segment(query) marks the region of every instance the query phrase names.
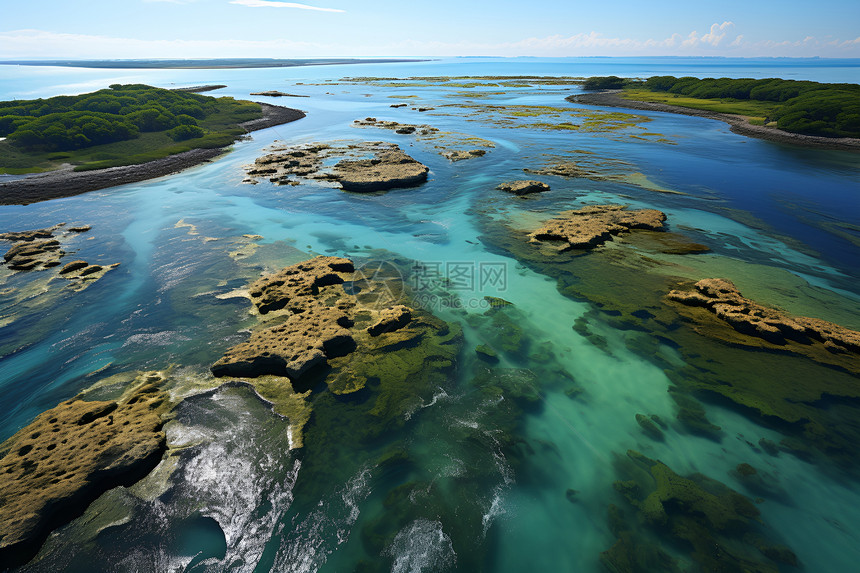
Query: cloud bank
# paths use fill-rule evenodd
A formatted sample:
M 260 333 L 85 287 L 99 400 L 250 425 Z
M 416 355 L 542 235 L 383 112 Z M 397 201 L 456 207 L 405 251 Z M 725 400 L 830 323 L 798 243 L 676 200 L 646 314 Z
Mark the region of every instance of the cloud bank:
M 298 3 L 262 0 L 231 0 L 231 4 L 243 5 L 244 6 L 256 8 L 288 8 L 310 10 L 316 11 L 341 13 L 345 10 L 319 7 Z

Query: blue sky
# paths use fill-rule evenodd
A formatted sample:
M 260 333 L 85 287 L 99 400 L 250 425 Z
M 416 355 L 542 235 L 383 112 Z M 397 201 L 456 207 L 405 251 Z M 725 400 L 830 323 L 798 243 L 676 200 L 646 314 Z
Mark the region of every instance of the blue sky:
M 557 0 L 436 0 L 432 2 L 408 2 L 389 0 L 305 0 L 296 3 L 268 0 L 35 0 L 28 2 L 3 0 L 0 22 L 0 58 L 130 58 L 452 56 L 641 56 L 652 55 L 860 57 L 860 0 L 819 0 L 815 2 L 792 0 L 720 0 L 712 2 L 655 0 Z

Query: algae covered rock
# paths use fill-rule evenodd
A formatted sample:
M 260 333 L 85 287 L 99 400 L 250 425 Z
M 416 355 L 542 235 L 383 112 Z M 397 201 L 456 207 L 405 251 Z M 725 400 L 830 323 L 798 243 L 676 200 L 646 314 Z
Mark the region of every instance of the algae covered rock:
M 562 252 L 572 249 L 590 249 L 606 242 L 613 236 L 635 229 L 657 230 L 662 228 L 666 217 L 664 213 L 653 209 L 627 210 L 625 205 L 596 205 L 563 212 L 556 218 L 551 219 L 538 229 L 529 235 L 531 242 L 542 242 L 549 241 L 562 242 L 557 251 Z
M 319 257 L 287 267 L 278 272 L 255 281 L 249 289 L 251 299 L 262 315 L 283 309 L 290 314 L 284 322 L 265 328 L 258 328 L 252 332 L 250 340 L 232 348 L 210 368 L 215 376 L 255 377 L 268 374 L 289 377 L 295 381 L 313 367 L 324 363 L 327 359 L 347 354 L 355 349 L 353 334 L 347 329 L 354 324 L 351 317 L 355 303 L 353 298 L 345 293 L 342 287 L 345 273 L 351 273 L 353 266 L 351 260 L 334 257 Z
M 425 182 L 429 171 L 428 167 L 417 161 L 394 145 L 393 148 L 376 152 L 373 159 L 343 160 L 335 165 L 333 171 L 336 179 L 344 190 L 356 192 L 369 192 L 401 187 L 411 187 Z
M 90 503 L 107 490 L 120 485 L 130 486 L 150 472 L 159 462 L 166 447 L 161 413 L 166 409 L 166 397 L 153 383 L 147 383 L 120 401 L 85 401 L 78 399 L 68 400 L 45 412 L 3 444 L 4 457 L 0 461 L 0 561 L 5 565 L 24 562 L 34 555 L 51 530 L 70 521 L 82 513 Z
M 694 284 L 692 290 L 679 289 L 669 292 L 667 299 L 685 306 L 705 308 L 740 333 L 762 339 L 774 345 L 785 345 L 790 341 L 807 346 L 822 345 L 824 349 L 833 354 L 849 354 L 860 358 L 860 333 L 833 323 L 814 318 L 791 316 L 781 311 L 766 307 L 742 296 L 737 288 L 731 281 L 724 279 L 702 279 Z M 855 360 L 855 369 L 860 372 L 860 361 Z
M 652 571 L 673 570 L 670 562 L 664 561 L 665 551 L 660 547 L 665 544 L 685 551 L 701 571 L 746 571 L 762 573 L 778 573 L 777 563 L 797 563 L 795 555 L 787 547 L 767 541 L 764 535 L 759 511 L 751 500 L 721 483 L 700 474 L 681 476 L 663 463 L 631 450 L 616 463 L 620 479 L 613 486 L 637 512 L 637 519 L 629 519 L 616 507 L 614 511 L 610 508 L 610 526 L 617 540 L 611 549 L 602 554 L 601 560 L 608 569 L 614 571 Z M 659 543 L 655 545 L 652 539 L 658 539 Z
M 518 195 L 523 195 L 542 192 L 551 190 L 549 184 L 534 180 L 518 180 L 503 183 L 498 185 L 497 189 Z

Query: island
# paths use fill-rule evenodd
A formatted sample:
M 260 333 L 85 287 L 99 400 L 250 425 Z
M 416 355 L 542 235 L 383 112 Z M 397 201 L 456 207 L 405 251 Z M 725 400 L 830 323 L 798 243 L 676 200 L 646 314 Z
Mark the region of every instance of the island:
M 721 120 L 731 125 L 732 131 L 744 135 L 780 142 L 835 149 L 860 149 L 860 84 L 833 84 L 772 78 L 764 79 L 695 78 L 691 77 L 655 76 L 642 81 L 607 76 L 589 78 L 582 85 L 588 93 L 569 96 L 567 100 L 576 103 L 675 113 Z
M 300 110 L 225 97 L 217 98 L 181 90 L 169 90 L 141 84 L 122 85 L 115 84 L 106 89 L 76 96 L 60 96 L 44 99 L 0 102 L 0 173 L 16 175 L 44 172 L 48 173 L 0 183 L 0 204 L 23 204 L 76 194 L 165 175 L 209 160 L 223 153 L 224 148 L 251 131 L 286 123 L 304 117 Z

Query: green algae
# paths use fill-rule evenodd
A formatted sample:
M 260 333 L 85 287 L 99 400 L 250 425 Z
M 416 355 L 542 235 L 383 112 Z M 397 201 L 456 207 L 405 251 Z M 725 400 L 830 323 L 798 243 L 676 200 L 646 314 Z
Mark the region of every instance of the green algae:
M 673 143 L 665 135 L 647 130 L 642 124 L 652 121 L 649 117 L 637 114 L 581 108 L 539 105 L 514 105 L 486 104 L 481 102 L 461 101 L 444 105 L 445 110 L 461 110 L 466 113 L 461 116 L 467 121 L 477 121 L 489 123 L 497 127 L 519 129 L 523 128 L 547 131 L 574 131 L 582 133 L 597 134 L 612 138 L 628 139 L 634 137 L 643 141 Z
M 636 421 L 647 436 L 657 441 L 663 441 L 665 438 L 663 432 L 654 420 L 647 416 L 637 413 L 635 417 Z
M 743 264 L 713 255 L 667 255 L 651 241 L 636 243 L 633 232 L 630 245 L 617 240 L 589 253 L 557 254 L 545 252 L 528 242 L 526 232 L 507 226 L 520 217 L 514 212 L 503 216 L 479 213 L 483 233 L 481 239 L 492 251 L 511 256 L 540 273 L 556 278 L 561 294 L 593 305 L 597 319 L 617 329 L 644 334 L 627 338 L 629 349 L 662 368 L 671 384 L 671 395 L 678 407 L 677 420 L 687 431 L 720 440 L 721 430 L 708 420 L 704 401 L 730 407 L 753 420 L 783 433 L 782 449 L 806 460 L 835 462 L 845 468 L 856 468 L 860 449 L 860 408 L 856 400 L 860 387 L 857 378 L 844 368 L 829 366 L 784 350 L 763 347 L 754 340 L 738 344 L 737 333 L 729 325 L 690 320 L 665 301 L 665 295 L 678 285 L 680 275 L 713 276 L 708 270 L 711 265 L 722 270 L 739 269 L 753 281 L 752 269 L 766 270 L 759 287 L 786 299 L 790 298 L 780 282 L 789 273 L 757 265 Z M 835 315 L 848 304 L 832 293 L 807 285 L 792 290 L 794 307 L 827 308 Z M 729 344 L 708 335 L 708 328 L 718 328 L 733 341 Z M 571 325 L 586 336 L 590 332 L 585 321 Z M 732 273 L 721 273 L 715 276 L 735 277 Z M 796 276 L 788 284 L 797 284 Z
M 787 547 L 768 541 L 766 535 L 767 530 L 754 503 L 748 498 L 717 481 L 700 474 L 681 477 L 665 464 L 630 449 L 625 456 L 617 456 L 615 465 L 620 479 L 614 483 L 614 488 L 637 513 L 634 521 L 613 504 L 609 509 L 610 530 L 617 539 L 613 547 L 602 555 L 601 560 L 613 571 L 653 571 L 672 570 L 674 563 L 663 548 L 670 547 L 681 551 L 703 571 L 746 571 L 762 573 L 778 573 L 780 563 L 797 565 L 796 557 Z

